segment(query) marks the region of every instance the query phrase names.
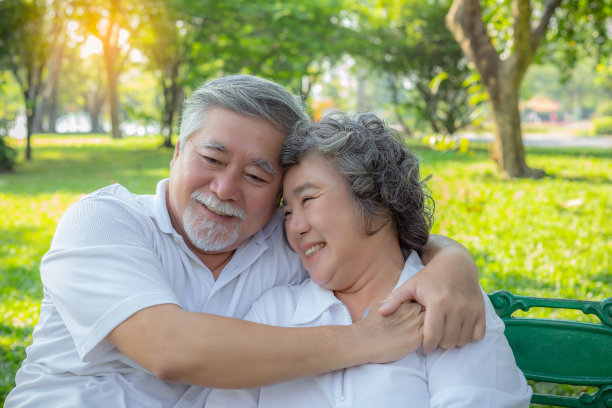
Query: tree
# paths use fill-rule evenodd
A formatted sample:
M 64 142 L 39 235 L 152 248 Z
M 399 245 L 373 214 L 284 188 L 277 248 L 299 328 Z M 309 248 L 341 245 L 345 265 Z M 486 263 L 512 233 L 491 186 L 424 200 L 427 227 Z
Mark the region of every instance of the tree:
M 237 73 L 248 73 L 273 79 L 306 98 L 312 86 L 320 74 L 322 58 L 336 58 L 344 52 L 339 37 L 344 30 L 339 24 L 342 7 L 340 0 L 319 0 L 315 2 L 254 0 L 247 2 L 240 0 L 215 1 L 173 0 L 149 0 L 143 22 L 147 28 L 140 36 L 139 46 L 147 57 L 151 67 L 159 73 L 161 87 L 164 96 L 162 125 L 165 146 L 169 144 L 173 117 L 180 97 L 189 83 L 195 84 L 215 75 Z
M 540 177 L 545 174 L 543 170 L 530 168 L 526 163 L 518 105 L 520 84 L 547 33 L 549 26 L 554 25 L 549 40 L 555 39 L 565 44 L 569 41 L 584 40 L 590 35 L 600 47 L 605 45 L 607 36 L 606 20 L 611 12 L 610 0 L 595 1 L 583 0 L 566 1 L 550 0 L 536 4 L 530 0 L 513 0 L 500 3 L 492 0 L 454 0 L 445 22 L 464 52 L 473 63 L 488 94 L 488 100 L 493 115 L 495 139 L 494 144 L 494 157 L 504 177 Z M 570 48 L 564 60 L 571 64 L 577 55 Z M 511 2 L 511 8 L 506 7 Z M 481 3 L 488 7 L 483 8 Z
M 187 6 L 184 0 L 148 0 L 146 10 L 143 15 L 143 30 L 139 38 L 139 48 L 147 58 L 150 67 L 157 72 L 159 86 L 162 92 L 162 98 L 161 131 L 163 140 L 162 147 L 173 147 L 171 139 L 180 99 L 183 94 L 183 88 L 189 71 L 188 66 L 195 61 L 191 58 L 190 50 L 194 44 L 194 37 L 199 28 L 197 22 L 183 10 Z
M 10 70 L 13 74 L 21 89 L 25 106 L 26 118 L 26 149 L 25 154 L 26 160 L 31 160 L 32 154 L 31 140 L 36 117 L 39 111 L 41 95 L 44 89 L 47 72 L 47 64 L 51 54 L 52 48 L 64 27 L 64 22 L 58 2 L 39 0 L 25 1 L 19 0 L 0 1 L 0 13 L 3 17 L 2 27 L 0 31 L 0 66 Z
M 8 171 L 12 171 L 15 161 L 17 153 L 15 149 L 5 142 L 10 130 L 14 125 L 18 116 L 24 107 L 21 101 L 21 91 L 19 87 L 11 76 L 10 72 L 6 71 L 0 71 L 0 95 L 2 95 L 2 102 L 0 105 L 0 172 Z
M 86 31 L 97 37 L 102 43 L 107 85 L 107 96 L 112 128 L 112 138 L 122 138 L 121 130 L 120 107 L 118 88 L 119 77 L 130 53 L 131 45 L 126 38 L 136 36 L 139 26 L 142 13 L 141 4 L 135 1 L 121 0 L 75 0 L 73 5 L 76 9 L 75 15 L 80 16 L 79 20 L 85 26 Z
M 356 42 L 351 52 L 368 62 L 373 69 L 385 73 L 398 120 L 407 129 L 402 111 L 416 111 L 418 116 L 428 122 L 434 132 L 452 135 L 455 131 L 471 122 L 472 107 L 468 102 L 469 96 L 463 83 L 471 74 L 467 61 L 451 33 L 443 29 L 446 13 L 451 0 L 432 0 L 425 2 L 421 0 L 378 0 L 370 4 L 365 4 L 359 13 L 360 17 L 358 28 L 363 41 Z M 364 42 L 369 45 L 364 47 Z
M 238 32 L 239 47 L 232 64 L 225 64 L 278 81 L 306 99 L 309 95 L 313 85 L 317 82 L 323 71 L 324 61 L 332 64 L 340 59 L 346 52 L 346 43 L 352 39 L 353 33 L 348 26 L 349 22 L 345 18 L 345 6 L 341 0 L 322 0 L 306 2 L 299 0 L 270 1 L 266 0 L 254 0 L 240 6 L 240 12 L 245 20 Z

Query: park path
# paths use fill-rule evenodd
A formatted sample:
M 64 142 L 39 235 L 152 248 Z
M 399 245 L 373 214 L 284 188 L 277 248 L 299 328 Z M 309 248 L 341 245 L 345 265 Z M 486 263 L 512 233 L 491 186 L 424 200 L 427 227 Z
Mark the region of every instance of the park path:
M 591 137 L 582 135 L 592 132 L 592 124 L 587 121 L 572 122 L 574 123 L 561 124 L 552 128 L 550 123 L 541 125 L 545 132 L 537 132 L 537 130 L 524 130 L 523 142 L 527 146 L 552 147 L 572 147 L 576 148 L 585 147 L 590 147 L 608 149 L 612 149 L 612 135 Z M 493 133 L 478 133 L 466 131 L 458 133 L 460 136 L 472 141 L 488 142 L 493 140 Z M 537 128 L 537 124 L 532 126 Z
M 546 133 L 528 133 L 523 136 L 525 146 L 551 147 L 571 147 L 575 148 L 586 147 L 590 147 L 608 149 L 612 149 L 612 136 L 583 137 L 579 137 L 567 134 L 559 134 L 554 131 L 554 134 Z M 460 132 L 459 135 L 471 141 L 480 142 L 489 142 L 493 140 L 493 133 L 488 133 Z

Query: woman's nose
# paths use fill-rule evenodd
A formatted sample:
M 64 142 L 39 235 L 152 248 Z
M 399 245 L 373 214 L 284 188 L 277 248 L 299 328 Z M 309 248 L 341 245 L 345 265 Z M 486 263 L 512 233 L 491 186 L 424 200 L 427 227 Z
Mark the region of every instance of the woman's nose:
M 305 217 L 302 211 L 298 210 L 299 211 L 293 211 L 289 219 L 289 224 L 287 225 L 288 233 L 294 235 L 301 235 L 307 232 L 311 228 Z

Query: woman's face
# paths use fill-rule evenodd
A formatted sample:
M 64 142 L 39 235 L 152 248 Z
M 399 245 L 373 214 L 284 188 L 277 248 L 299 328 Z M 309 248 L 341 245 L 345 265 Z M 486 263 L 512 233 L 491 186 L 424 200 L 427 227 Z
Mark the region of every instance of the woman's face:
M 284 177 L 283 196 L 286 234 L 290 245 L 300 256 L 303 264 L 314 282 L 330 290 L 343 290 L 353 284 L 360 270 L 357 266 L 367 253 L 377 250 L 370 247 L 371 237 L 360 231 L 361 220 L 351 198 L 345 179 L 335 169 L 330 161 L 318 153 L 308 153 L 299 164 L 289 169 Z

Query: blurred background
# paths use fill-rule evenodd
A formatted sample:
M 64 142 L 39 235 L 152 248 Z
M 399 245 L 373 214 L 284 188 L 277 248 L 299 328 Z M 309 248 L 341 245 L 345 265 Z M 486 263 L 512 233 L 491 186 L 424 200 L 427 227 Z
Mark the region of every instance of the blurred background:
M 609 40 L 612 25 L 610 0 L 586 1 L 514 1 L 522 7 L 511 7 L 512 1 L 414 0 L 203 1 L 189 0 L 1 0 L 0 5 L 0 135 L 28 139 L 25 155 L 30 156 L 30 135 L 37 133 L 108 133 L 114 137 L 157 134 L 168 147 L 177 127 L 181 103 L 194 87 L 212 77 L 234 73 L 248 73 L 273 79 L 303 97 L 315 120 L 328 110 L 375 111 L 408 136 L 436 135 L 438 140 L 463 133 L 494 133 L 504 112 L 519 117 L 532 133 L 544 133 L 554 126 L 579 136 L 612 134 L 612 77 Z M 464 20 L 453 27 L 446 22 L 451 6 L 463 8 L 477 6 L 477 22 Z M 481 39 L 468 39 L 460 26 L 484 28 Z M 496 91 L 491 78 L 503 85 L 503 97 L 487 98 Z M 487 100 L 508 99 L 510 107 L 487 104 Z M 510 170 L 511 176 L 522 176 L 524 172 Z M 484 42 L 490 49 L 474 46 Z M 493 65 L 500 65 L 496 72 L 490 72 Z

